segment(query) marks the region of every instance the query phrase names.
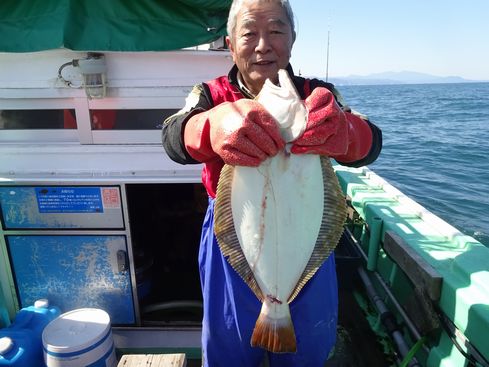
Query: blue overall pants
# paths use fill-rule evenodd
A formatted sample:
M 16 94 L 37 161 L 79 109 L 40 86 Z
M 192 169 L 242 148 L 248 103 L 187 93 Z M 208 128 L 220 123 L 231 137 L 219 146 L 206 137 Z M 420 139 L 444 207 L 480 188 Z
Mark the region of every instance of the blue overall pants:
M 251 347 L 250 342 L 252 333 L 261 308 L 261 303 L 247 285 L 223 257 L 217 243 L 213 228 L 214 200 L 210 199 L 203 226 L 199 254 L 199 267 L 203 297 L 204 313 L 202 327 L 202 351 L 203 367 L 258 367 L 264 359 L 266 351 L 257 347 Z M 304 287 L 294 301 L 290 303 L 291 314 L 297 341 L 297 353 L 269 354 L 270 367 L 322 367 L 335 343 L 338 305 L 337 283 L 334 256 L 330 256 Z

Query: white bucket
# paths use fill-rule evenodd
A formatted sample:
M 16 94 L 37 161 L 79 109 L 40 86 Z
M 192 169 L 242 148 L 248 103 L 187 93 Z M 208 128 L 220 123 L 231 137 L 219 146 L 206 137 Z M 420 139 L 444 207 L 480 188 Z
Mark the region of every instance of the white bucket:
M 98 309 L 86 308 L 71 311 L 63 314 L 48 324 L 44 330 L 42 336 L 45 363 L 49 367 L 82 367 L 86 366 L 95 367 L 116 367 L 117 363 L 111 329 L 109 316 L 105 311 Z

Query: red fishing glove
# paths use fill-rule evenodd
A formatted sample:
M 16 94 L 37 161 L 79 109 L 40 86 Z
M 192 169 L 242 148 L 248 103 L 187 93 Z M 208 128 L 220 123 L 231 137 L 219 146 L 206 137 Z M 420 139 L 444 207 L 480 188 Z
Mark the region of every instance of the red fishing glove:
M 348 150 L 345 154 L 332 156 L 336 161 L 342 163 L 349 163 L 358 161 L 366 157 L 369 153 L 373 143 L 373 135 L 372 130 L 367 121 L 349 112 L 345 112 L 345 116 L 347 120 L 348 128 L 348 139 L 349 141 Z
M 337 155 L 343 155 L 347 153 L 349 141 L 348 138 L 348 123 L 344 113 L 336 102 L 332 93 L 327 88 L 319 87 L 314 89 L 310 96 L 305 99 L 305 104 L 308 114 L 306 128 L 302 136 L 295 140 L 291 148 L 291 152 L 295 154 L 303 154 L 305 153 L 323 155 L 334 157 Z
M 265 159 L 275 155 L 284 148 L 285 144 L 280 134 L 277 122 L 264 108 L 261 104 L 253 100 L 241 99 L 235 102 L 225 102 L 207 111 L 192 116 L 186 124 L 184 132 L 184 140 L 187 151 L 193 158 L 201 162 L 209 162 L 219 157 L 227 164 L 245 166 L 257 166 Z

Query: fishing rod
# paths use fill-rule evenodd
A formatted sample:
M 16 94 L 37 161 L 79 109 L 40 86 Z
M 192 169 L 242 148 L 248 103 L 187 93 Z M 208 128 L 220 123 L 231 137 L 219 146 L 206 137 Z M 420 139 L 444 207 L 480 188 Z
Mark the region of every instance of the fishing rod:
M 328 30 L 327 37 L 327 48 L 326 65 L 326 74 L 325 81 L 328 82 L 329 72 L 329 63 L 330 45 L 330 30 Z

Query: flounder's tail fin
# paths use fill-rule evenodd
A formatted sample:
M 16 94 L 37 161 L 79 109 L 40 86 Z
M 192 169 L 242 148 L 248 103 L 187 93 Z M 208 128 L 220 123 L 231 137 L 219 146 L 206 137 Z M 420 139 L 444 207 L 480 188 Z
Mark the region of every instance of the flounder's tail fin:
M 287 303 L 278 305 L 274 304 L 272 306 L 268 300 L 263 303 L 261 311 L 256 323 L 251 339 L 251 346 L 256 347 L 260 347 L 274 353 L 295 353 L 297 348 L 294 327 L 291 319 L 289 306 Z M 279 308 L 278 312 L 269 312 L 273 309 Z

